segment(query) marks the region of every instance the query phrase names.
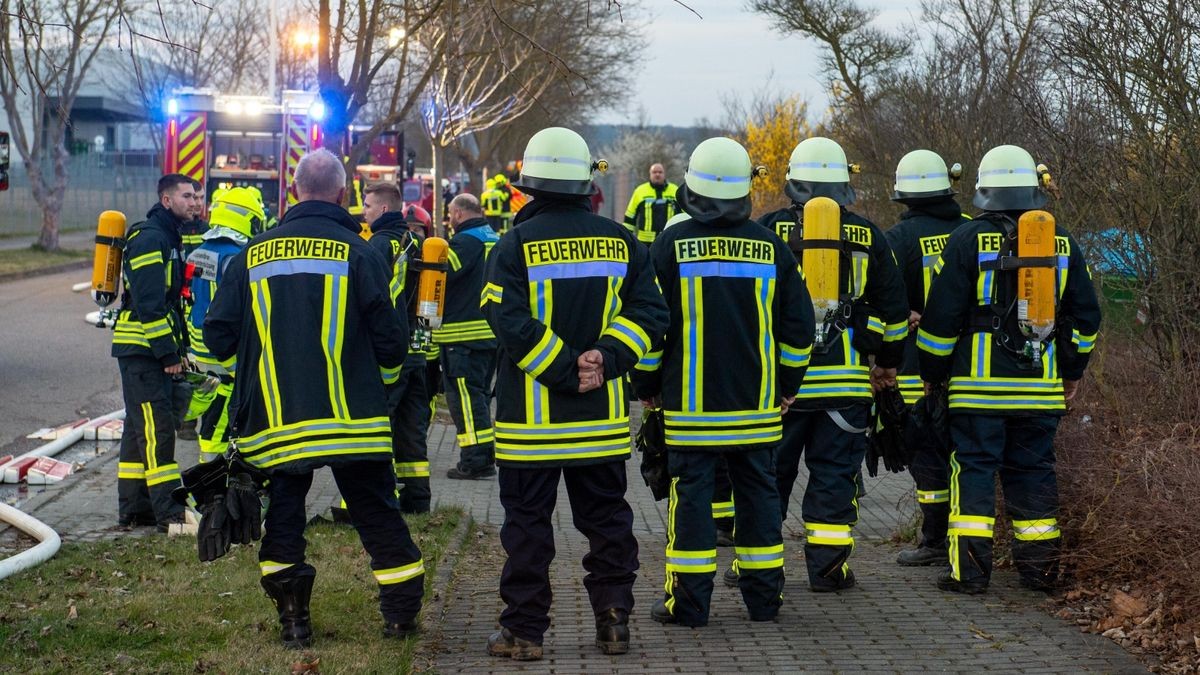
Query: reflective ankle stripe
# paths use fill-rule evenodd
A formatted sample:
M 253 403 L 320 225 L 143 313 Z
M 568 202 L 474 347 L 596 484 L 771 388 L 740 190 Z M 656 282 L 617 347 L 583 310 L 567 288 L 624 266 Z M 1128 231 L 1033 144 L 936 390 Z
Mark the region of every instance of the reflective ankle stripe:
M 727 518 L 735 516 L 734 501 L 727 501 L 725 502 L 712 502 L 712 515 L 714 519 Z
M 278 573 L 298 564 L 299 563 L 287 563 L 265 560 L 259 563 L 262 576 Z
M 850 525 L 811 523 L 806 523 L 806 537 L 809 544 L 840 546 L 853 546 L 854 542 Z
M 716 573 L 717 553 L 716 549 L 701 551 L 682 551 L 668 548 L 666 552 L 666 572 L 689 573 L 693 574 L 702 573 Z
M 1049 519 L 1027 520 L 1013 520 L 1014 537 L 1021 541 L 1034 541 L 1051 540 L 1061 537 L 1061 532 L 1057 525 L 1056 519 L 1050 517 Z
M 975 516 L 956 514 L 952 514 L 948 523 L 950 536 L 967 536 L 993 538 L 995 517 Z
M 425 571 L 422 559 L 410 564 L 392 568 L 377 570 L 372 570 L 378 584 L 383 585 L 388 585 L 402 583 L 423 575 Z
M 950 494 L 949 489 L 932 491 L 925 491 L 919 489 L 915 491 L 918 503 L 923 504 L 946 503 L 949 502 Z
M 735 547 L 735 552 L 737 556 L 735 563 L 735 569 L 739 570 L 766 569 L 782 568 L 784 564 L 784 546 L 782 543 L 777 545 L 765 547 Z

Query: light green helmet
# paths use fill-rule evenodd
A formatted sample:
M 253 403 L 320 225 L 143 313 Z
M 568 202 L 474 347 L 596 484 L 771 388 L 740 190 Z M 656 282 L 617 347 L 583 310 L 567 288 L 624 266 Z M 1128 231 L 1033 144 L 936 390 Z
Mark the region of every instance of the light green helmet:
M 941 156 L 931 150 L 919 149 L 910 152 L 903 156 L 897 164 L 894 191 L 892 200 L 897 201 L 932 198 L 956 194 L 951 185 L 951 173 Z M 956 164 L 957 173 L 961 174 L 961 167 Z
M 1047 197 L 1040 187 L 1037 167 L 1029 152 L 1015 145 L 1001 145 L 989 150 L 980 161 L 973 204 L 978 208 L 989 211 L 1026 210 L 1038 209 L 1046 204 Z
M 800 142 L 793 151 L 789 160 L 785 193 L 798 204 L 804 204 L 813 197 L 820 196 L 831 198 L 841 206 L 848 206 L 855 201 L 856 195 L 849 182 L 850 167 L 843 149 L 837 142 L 825 137 L 811 137 Z
M 209 225 L 214 228 L 220 226 L 229 228 L 247 237 L 252 237 L 264 230 L 265 212 L 260 192 L 257 188 L 247 187 L 236 187 L 224 191 L 215 200 L 210 211 Z
M 685 182 L 689 191 L 699 196 L 722 200 L 731 200 L 745 198 L 750 192 L 752 169 L 750 158 L 744 147 L 736 141 L 723 137 L 716 137 L 705 140 L 696 147 L 690 157 L 685 177 Z
M 514 185 L 526 192 L 565 195 L 589 195 L 593 193 L 592 172 L 598 168 L 606 170 L 607 162 L 593 162 L 586 142 L 577 132 L 561 127 L 551 127 L 542 130 L 533 135 L 528 142 L 524 154 L 520 178 Z

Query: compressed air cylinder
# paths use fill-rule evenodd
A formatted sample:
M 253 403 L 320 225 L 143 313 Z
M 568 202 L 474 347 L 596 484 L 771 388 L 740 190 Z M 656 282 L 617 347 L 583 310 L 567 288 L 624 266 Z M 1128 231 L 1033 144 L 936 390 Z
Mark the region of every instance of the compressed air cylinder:
M 94 252 L 92 283 L 92 299 L 102 308 L 109 306 L 116 300 L 120 280 L 126 221 L 126 217 L 121 211 L 103 211 L 99 216 L 95 240 L 96 244 Z
M 805 242 L 826 242 L 828 247 L 811 247 L 803 249 L 801 263 L 812 302 L 818 327 L 835 315 L 839 307 L 841 250 L 836 246 L 841 240 L 841 213 L 839 205 L 832 199 L 824 197 L 814 197 L 805 204 L 803 216 L 803 238 Z
M 417 315 L 427 321 L 430 328 L 436 329 L 441 327 L 444 307 L 449 250 L 447 241 L 439 237 L 427 237 L 422 248 L 422 270 L 419 277 L 417 304 Z
M 1024 335 L 1043 342 L 1049 337 L 1055 326 L 1056 267 L 1049 265 L 1023 267 L 1018 268 L 1017 301 L 1017 317 L 1019 325 Z M 1055 219 L 1049 212 L 1038 210 L 1026 212 L 1020 216 L 1017 227 L 1017 255 L 1021 258 L 1043 258 L 1056 259 Z

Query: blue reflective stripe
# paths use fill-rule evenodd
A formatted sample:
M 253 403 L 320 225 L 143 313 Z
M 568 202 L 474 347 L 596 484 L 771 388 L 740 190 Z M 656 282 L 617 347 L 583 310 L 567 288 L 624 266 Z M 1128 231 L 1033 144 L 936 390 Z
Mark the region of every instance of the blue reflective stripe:
M 889 329 L 885 332 L 885 338 L 894 338 L 906 336 L 909 331 L 907 322 L 902 324 L 898 324 L 895 328 Z
M 742 562 L 757 562 L 779 560 L 784 559 L 784 554 L 782 551 L 777 553 L 749 554 L 737 552 L 737 559 Z
M 858 385 L 856 386 L 842 386 L 816 387 L 802 386 L 801 391 L 805 394 L 819 394 L 828 393 L 832 394 L 841 393 L 859 393 L 870 390 L 869 385 Z
M 534 282 L 554 279 L 572 279 L 596 277 L 624 277 L 628 267 L 625 263 L 610 261 L 590 261 L 588 262 L 566 263 L 556 263 L 532 267 L 528 268 L 529 280 Z
M 690 557 L 681 557 L 667 556 L 666 560 L 668 564 L 686 566 L 715 565 L 717 561 L 717 556 L 692 558 Z
M 853 375 L 865 378 L 869 377 L 869 371 L 864 368 L 840 369 L 825 369 L 825 367 L 817 366 L 809 370 L 806 376 L 806 380 L 811 378 L 833 376 Z
M 936 173 L 917 174 L 905 175 L 896 175 L 897 181 L 904 180 L 918 180 L 927 179 L 948 178 L 948 173 L 942 172 L 938 172 Z
M 632 341 L 640 346 L 642 351 L 644 352 L 648 350 L 650 346 L 635 332 L 629 328 L 619 323 L 610 324 L 609 329 L 617 331 L 629 338 Z
M 998 400 L 990 398 L 983 398 L 971 397 L 960 395 L 952 397 L 951 403 L 953 407 L 960 404 L 987 406 L 993 406 L 999 403 L 1010 406 L 1022 405 L 1044 407 L 1048 405 L 1061 407 L 1061 392 L 1056 396 L 1053 395 L 1038 399 L 1013 399 L 1007 398 Z
M 535 162 L 542 162 L 566 164 L 591 167 L 591 163 L 587 161 L 565 156 L 530 156 L 526 155 L 523 159 L 523 163 L 527 164 Z
M 843 169 L 847 169 L 847 164 L 843 163 L 829 162 L 803 162 L 788 165 L 793 169 L 808 168 L 816 168 Z
M 667 411 L 664 418 L 667 423 L 676 422 L 732 422 L 771 421 L 780 419 L 780 413 L 777 409 L 760 413 L 729 415 L 710 414 L 688 415 Z
M 1028 168 L 1002 168 L 998 169 L 994 169 L 978 172 L 979 177 L 986 176 L 1013 174 L 1024 175 L 1036 175 L 1036 170 Z
M 323 275 L 344 276 L 348 274 L 348 262 L 318 259 L 289 259 L 269 262 L 250 269 L 249 276 L 251 281 L 258 281 L 268 277 L 298 274 L 316 274 Z
M 772 430 L 740 434 L 683 434 L 683 430 L 677 430 L 667 429 L 665 435 L 667 440 L 676 440 L 682 444 L 698 441 L 754 441 L 758 440 L 765 441 L 779 438 L 781 430 L 777 428 Z
M 720 182 L 733 183 L 741 183 L 748 182 L 752 179 L 749 175 L 743 176 L 726 176 L 701 172 L 689 168 L 688 175 L 707 180 Z
M 583 426 L 564 428 L 560 426 L 547 428 L 502 429 L 501 434 L 507 436 L 548 435 L 557 435 L 589 432 L 594 433 L 624 431 L 628 429 L 627 421 L 608 424 Z
M 689 394 L 689 411 L 695 412 L 697 406 L 696 399 L 698 352 L 698 337 L 696 295 L 693 286 L 697 286 L 701 283 L 697 278 L 686 282 L 689 287 L 689 348 L 691 355 L 688 380 Z
M 965 378 L 951 378 L 951 385 L 967 388 L 1029 389 L 1057 389 L 1063 387 L 1060 381 L 1031 380 L 1024 382 L 1010 382 L 987 380 L 981 380 Z
M 696 263 L 686 263 L 679 265 L 679 273 L 681 277 L 761 278 L 766 279 L 773 279 L 776 275 L 776 269 L 775 265 L 739 262 L 712 261 Z

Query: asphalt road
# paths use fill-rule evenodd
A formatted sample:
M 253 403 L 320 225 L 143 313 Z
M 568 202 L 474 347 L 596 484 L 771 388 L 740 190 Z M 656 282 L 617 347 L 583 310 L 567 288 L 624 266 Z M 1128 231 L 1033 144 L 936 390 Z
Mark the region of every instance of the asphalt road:
M 23 437 L 39 428 L 69 422 L 81 417 L 101 415 L 122 407 L 117 361 L 109 356 L 111 331 L 88 326 L 82 317 L 96 308 L 87 292 L 73 293 L 70 286 L 89 279 L 89 270 L 83 269 L 50 275 L 0 283 L 0 455 L 24 451 L 40 444 Z

